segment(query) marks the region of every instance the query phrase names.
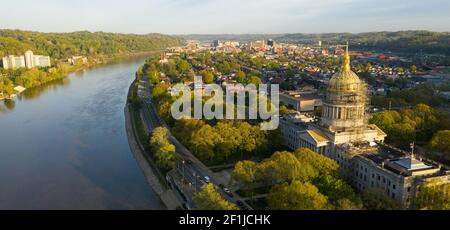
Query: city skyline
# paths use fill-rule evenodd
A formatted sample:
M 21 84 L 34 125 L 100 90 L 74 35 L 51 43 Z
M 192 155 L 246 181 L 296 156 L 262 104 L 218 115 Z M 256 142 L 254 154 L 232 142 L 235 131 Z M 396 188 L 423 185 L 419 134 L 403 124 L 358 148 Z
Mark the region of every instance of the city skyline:
M 0 11 L 1 29 L 17 29 L 47 32 L 68 32 L 81 30 L 144 34 L 149 33 L 182 34 L 255 34 L 310 33 L 322 33 L 345 32 L 355 33 L 375 31 L 428 30 L 441 32 L 450 30 L 450 17 L 447 13 L 450 9 L 450 2 L 441 0 L 421 1 L 412 1 L 398 0 L 394 1 L 382 0 L 375 3 L 366 0 L 358 1 L 340 0 L 336 1 L 326 0 L 321 1 L 299 0 L 270 1 L 266 0 L 240 2 L 236 0 L 227 1 L 185 0 L 173 0 L 169 1 L 155 0 L 150 1 L 136 0 L 124 6 L 123 2 L 115 0 L 111 1 L 98 0 L 94 2 L 82 0 L 77 2 L 45 0 L 32 7 L 21 7 L 35 3 L 29 0 L 4 3 Z

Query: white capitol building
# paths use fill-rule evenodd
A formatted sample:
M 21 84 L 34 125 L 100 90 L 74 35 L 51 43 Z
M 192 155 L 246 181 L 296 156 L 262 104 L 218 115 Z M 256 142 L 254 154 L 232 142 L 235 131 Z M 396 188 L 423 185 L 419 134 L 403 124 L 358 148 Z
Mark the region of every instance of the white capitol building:
M 386 134 L 374 124 L 368 124 L 367 106 L 368 102 L 366 84 L 351 70 L 348 46 L 343 59 L 343 64 L 340 71 L 333 76 L 329 82 L 323 106 L 322 116 L 319 122 L 304 121 L 288 115 L 282 118 L 280 128 L 282 132 L 287 146 L 294 150 L 303 147 L 308 148 L 335 160 L 340 166 L 349 183 L 361 191 L 371 188 L 378 188 L 384 190 L 387 195 L 409 207 L 418 185 L 430 180 L 439 181 L 439 183 L 450 183 L 449 172 L 441 166 L 422 159 L 417 159 L 409 154 L 383 144 Z

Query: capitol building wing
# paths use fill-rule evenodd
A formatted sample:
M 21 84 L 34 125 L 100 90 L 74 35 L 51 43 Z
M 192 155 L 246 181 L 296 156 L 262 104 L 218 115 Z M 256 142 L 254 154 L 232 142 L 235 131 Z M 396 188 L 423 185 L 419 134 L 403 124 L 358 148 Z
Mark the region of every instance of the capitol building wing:
M 322 116 L 319 121 L 308 118 L 306 114 L 291 114 L 283 116 L 280 120 L 280 128 L 287 146 L 293 150 L 304 147 L 333 159 L 339 164 L 348 182 L 361 191 L 370 188 L 378 188 L 384 190 L 387 195 L 408 206 L 418 185 L 431 179 L 437 179 L 443 183 L 449 183 L 449 173 L 444 170 L 442 166 L 420 159 L 416 159 L 407 153 L 385 145 L 384 140 L 387 135 L 375 125 L 368 123 L 369 115 L 367 111 L 368 100 L 366 84 L 351 69 L 348 45 L 344 55 L 341 70 L 334 75 L 329 81 L 325 98 L 323 104 Z

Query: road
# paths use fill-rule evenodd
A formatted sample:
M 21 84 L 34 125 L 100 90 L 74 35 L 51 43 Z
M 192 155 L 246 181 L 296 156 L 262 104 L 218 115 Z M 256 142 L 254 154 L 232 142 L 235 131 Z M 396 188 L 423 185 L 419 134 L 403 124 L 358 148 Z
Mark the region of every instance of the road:
M 169 141 L 176 147 L 176 151 L 180 156 L 182 160 L 177 166 L 177 169 L 182 176 L 194 187 L 196 191 L 200 191 L 201 187 L 207 182 L 206 177 L 210 178 L 209 182 L 215 184 L 217 187 L 219 184 L 217 178 L 215 178 L 214 173 L 196 157 L 182 144 L 174 137 L 166 123 L 159 117 L 151 98 L 151 89 L 148 81 L 147 76 L 143 76 L 138 87 L 138 95 L 143 103 L 142 110 L 143 118 L 147 131 L 151 130 L 155 127 L 165 127 L 169 130 L 168 137 Z M 234 193 L 232 198 L 221 189 L 217 190 L 229 201 L 236 204 L 238 200 L 241 200 L 247 208 L 247 209 L 252 210 L 250 206 L 244 202 L 240 196 Z

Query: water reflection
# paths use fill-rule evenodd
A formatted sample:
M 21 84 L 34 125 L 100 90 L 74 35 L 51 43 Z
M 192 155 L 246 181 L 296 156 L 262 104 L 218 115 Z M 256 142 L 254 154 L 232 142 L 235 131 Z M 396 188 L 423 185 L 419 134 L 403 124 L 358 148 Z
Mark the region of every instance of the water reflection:
M 22 99 L 27 100 L 34 100 L 39 99 L 40 96 L 50 91 L 54 91 L 59 89 L 63 87 L 63 88 L 71 86 L 70 85 L 70 78 L 63 78 L 46 83 L 37 87 L 32 88 L 25 90 L 22 94 L 18 95 L 17 99 L 22 100 Z
M 136 69 L 145 61 L 141 59 L 127 60 L 73 74 L 67 78 L 55 81 L 26 91 L 14 101 L 4 101 L 0 107 L 0 209 L 159 209 L 163 207 L 157 195 L 150 189 L 129 148 L 124 122 L 124 107 L 128 88 L 133 79 Z
M 5 113 L 10 111 L 14 109 L 15 107 L 15 101 L 13 100 L 3 100 L 2 104 L 0 106 L 0 113 Z

